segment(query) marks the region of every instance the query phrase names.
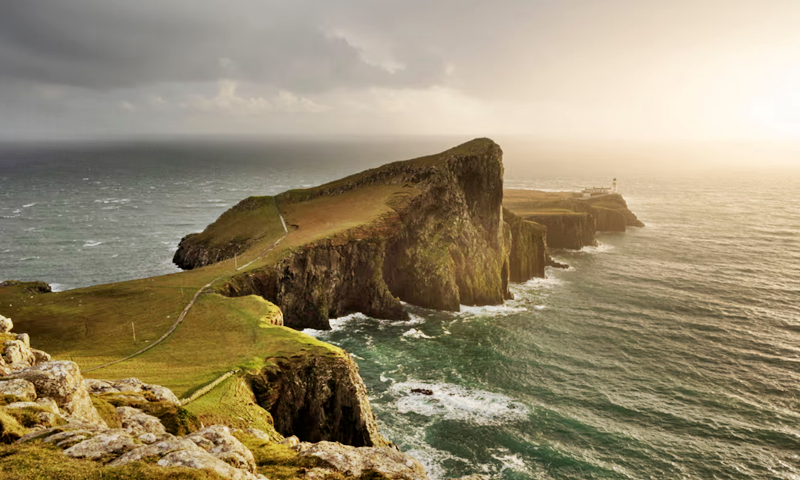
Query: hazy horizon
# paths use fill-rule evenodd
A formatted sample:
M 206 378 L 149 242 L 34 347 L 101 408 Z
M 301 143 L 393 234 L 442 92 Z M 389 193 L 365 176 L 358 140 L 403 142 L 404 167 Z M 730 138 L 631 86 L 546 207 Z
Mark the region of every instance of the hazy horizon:
M 0 5 L 0 141 L 25 141 L 129 139 L 182 136 L 342 136 L 431 135 L 508 137 L 525 136 L 553 142 L 612 142 L 670 144 L 693 142 L 800 142 L 800 3 L 786 0 L 755 2 L 711 0 L 658 3 L 627 0 L 562 2 L 509 0 L 498 2 L 346 2 L 202 1 L 143 2 L 31 0 Z

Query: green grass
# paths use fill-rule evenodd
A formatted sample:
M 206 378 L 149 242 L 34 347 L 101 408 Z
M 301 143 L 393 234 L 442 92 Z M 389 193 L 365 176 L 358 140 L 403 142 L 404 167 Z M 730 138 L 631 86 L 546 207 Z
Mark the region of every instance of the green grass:
M 20 438 L 26 434 L 26 430 L 17 420 L 17 419 L 5 412 L 4 409 L 0 409 L 0 443 L 10 443 Z
M 74 459 L 67 456 L 57 447 L 39 442 L 31 442 L 20 445 L 0 445 L 0 478 L 7 480 L 174 480 L 221 480 L 225 478 L 209 471 L 179 467 L 165 468 L 143 462 L 136 462 L 120 467 L 106 467 L 94 461 Z
M 248 245 L 253 243 L 262 237 L 270 235 L 272 231 L 278 229 L 283 230 L 274 202 L 273 197 L 264 196 L 260 197 L 249 197 L 225 212 L 202 232 L 192 237 L 193 242 L 210 247 L 220 247 L 230 243 Z
M 258 405 L 252 392 L 240 376 L 233 376 L 223 382 L 211 391 L 184 407 L 205 425 L 222 424 L 239 429 L 255 428 L 261 430 L 270 435 L 273 440 L 281 440 L 282 436 L 275 431 L 270 413 Z

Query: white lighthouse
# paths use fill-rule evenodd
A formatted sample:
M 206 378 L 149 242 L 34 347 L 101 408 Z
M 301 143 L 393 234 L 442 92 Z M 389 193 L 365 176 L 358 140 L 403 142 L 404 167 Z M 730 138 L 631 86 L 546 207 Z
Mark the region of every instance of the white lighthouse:
M 617 193 L 617 179 L 615 178 L 613 179 L 612 188 L 612 193 Z

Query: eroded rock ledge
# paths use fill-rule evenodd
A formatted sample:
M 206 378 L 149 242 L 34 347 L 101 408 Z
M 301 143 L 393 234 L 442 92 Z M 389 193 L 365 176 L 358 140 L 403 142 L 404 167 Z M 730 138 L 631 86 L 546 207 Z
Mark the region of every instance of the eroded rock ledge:
M 312 480 L 341 479 L 343 475 L 365 480 L 384 479 L 428 480 L 424 468 L 419 461 L 400 452 L 380 435 L 355 363 L 347 355 L 331 357 L 311 357 L 304 362 L 276 361 L 276 368 L 249 378 L 260 402 L 273 410 L 278 430 L 298 435 L 310 443 L 251 428 L 242 430 L 220 424 L 204 427 L 196 421 L 184 421 L 187 414 L 178 398 L 166 387 L 146 384 L 134 378 L 113 381 L 84 379 L 76 363 L 68 361 L 52 361 L 46 353 L 31 349 L 27 334 L 12 334 L 13 321 L 0 315 L 0 335 L 7 339 L 0 349 L 0 444 L 16 443 L 20 448 L 4 450 L 0 463 L 11 457 L 29 454 L 48 455 L 47 463 L 58 465 L 70 458 L 113 468 L 131 467 L 144 476 L 156 475 L 160 478 L 207 478 L 203 470 L 231 480 L 266 480 L 273 469 L 283 476 L 293 470 L 293 477 Z M 70 464 L 72 468 L 88 469 L 84 466 Z M 337 439 L 349 445 L 326 440 Z

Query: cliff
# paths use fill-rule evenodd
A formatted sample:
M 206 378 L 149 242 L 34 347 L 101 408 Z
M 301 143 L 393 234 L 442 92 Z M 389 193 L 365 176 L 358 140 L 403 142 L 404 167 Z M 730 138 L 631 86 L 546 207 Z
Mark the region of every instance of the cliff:
M 437 155 L 393 163 L 312 189 L 288 191 L 275 199 L 292 230 L 290 237 L 309 239 L 286 251 L 274 263 L 236 275 L 217 290 L 224 295 L 236 296 L 257 294 L 276 304 L 283 310 L 285 324 L 294 328 L 328 329 L 328 318 L 356 312 L 387 319 L 405 319 L 401 301 L 428 308 L 458 311 L 461 305 L 501 304 L 508 297 L 509 253 L 502 213 L 503 177 L 502 150 L 489 139 L 477 139 Z M 308 233 L 318 227 L 314 216 L 325 210 L 335 214 L 331 205 L 337 203 L 347 210 L 357 209 L 360 201 L 386 206 L 375 218 L 358 222 L 346 217 L 337 222 L 326 219 L 327 223 L 340 226 L 326 229 L 322 239 Z
M 511 282 L 524 282 L 532 278 L 543 278 L 545 274 L 545 269 L 550 260 L 547 251 L 546 228 L 542 225 L 518 217 L 508 209 L 504 208 L 503 215 L 511 237 L 511 246 L 509 254 L 509 274 Z
M 358 373 L 358 367 L 348 355 L 333 357 L 317 357 L 277 360 L 275 364 L 256 374 L 249 375 L 248 380 L 259 405 L 271 412 L 276 430 L 285 436 L 294 435 L 305 441 L 316 442 L 329 440 L 358 447 L 365 446 L 386 446 L 391 444 L 378 433 L 377 421 L 368 400 L 366 388 Z
M 596 229 L 595 217 L 586 213 L 543 213 L 541 214 L 531 214 L 524 216 L 527 220 L 534 222 L 545 227 L 546 231 L 547 245 L 552 248 L 579 249 L 585 246 L 592 246 L 597 244 L 595 235 Z
M 629 209 L 625 200 L 619 193 L 587 198 L 578 197 L 570 192 L 547 192 L 528 190 L 517 190 L 509 189 L 504 192 L 504 207 L 522 218 L 545 226 L 547 230 L 547 245 L 552 248 L 578 249 L 596 244 L 595 232 L 625 232 L 628 227 L 643 227 L 644 225 Z

